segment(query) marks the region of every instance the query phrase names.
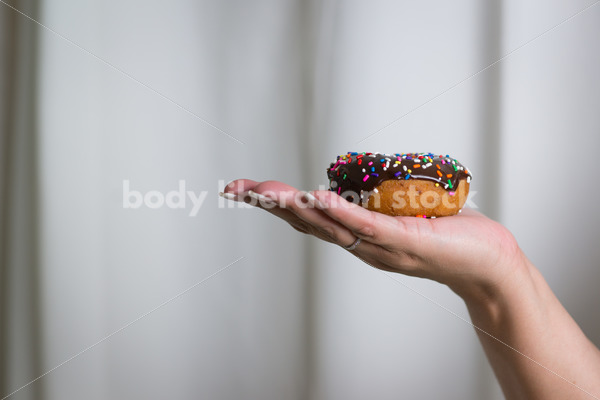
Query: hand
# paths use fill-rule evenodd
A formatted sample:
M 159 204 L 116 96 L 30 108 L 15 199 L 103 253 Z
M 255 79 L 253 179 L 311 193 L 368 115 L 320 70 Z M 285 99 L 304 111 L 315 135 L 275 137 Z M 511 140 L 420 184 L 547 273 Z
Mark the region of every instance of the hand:
M 498 288 L 505 280 L 515 276 L 515 272 L 524 269 L 524 257 L 511 233 L 498 223 L 473 210 L 466 209 L 456 216 L 427 219 L 411 217 L 393 217 L 371 211 L 350 202 L 330 191 L 301 192 L 292 187 L 277 181 L 256 182 L 251 180 L 236 180 L 228 185 L 225 191 L 229 197 L 234 196 L 236 200 L 250 202 L 284 220 L 299 231 L 342 246 L 350 246 L 358 236 L 362 241 L 351 253 L 374 267 L 384 270 L 414 276 L 432 279 L 447 285 L 462 297 L 488 295 Z
M 464 299 L 481 342 L 507 398 L 589 398 L 589 393 L 600 393 L 600 352 L 585 336 L 554 295 L 539 272 L 524 256 L 512 235 L 503 226 L 472 210 L 467 209 L 455 216 L 427 219 L 411 217 L 393 217 L 371 211 L 347 201 L 333 192 L 327 191 L 303 192 L 277 181 L 258 182 L 247 180 L 236 180 L 226 187 L 225 197 L 248 202 L 266 210 L 287 222 L 299 231 L 342 246 L 349 246 L 358 237 L 362 241 L 351 253 L 373 266 L 383 270 L 432 279 L 447 285 Z

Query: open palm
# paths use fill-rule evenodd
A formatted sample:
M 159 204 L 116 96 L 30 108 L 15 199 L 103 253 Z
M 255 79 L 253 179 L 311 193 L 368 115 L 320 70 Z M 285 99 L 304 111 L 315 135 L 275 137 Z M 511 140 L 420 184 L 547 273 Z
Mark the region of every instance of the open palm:
M 273 181 L 259 182 L 243 179 L 230 183 L 225 191 L 226 197 L 247 202 L 264 209 L 284 220 L 297 230 L 342 246 L 348 246 L 360 237 L 361 243 L 350 252 L 372 266 L 383 270 L 432 279 L 447 285 L 460 294 L 472 291 L 475 287 L 481 291 L 496 285 L 513 272 L 515 257 L 524 257 L 511 233 L 500 224 L 471 209 L 467 209 L 455 216 L 430 219 L 407 217 L 394 217 L 371 211 L 350 202 L 330 191 L 303 192 L 281 182 Z

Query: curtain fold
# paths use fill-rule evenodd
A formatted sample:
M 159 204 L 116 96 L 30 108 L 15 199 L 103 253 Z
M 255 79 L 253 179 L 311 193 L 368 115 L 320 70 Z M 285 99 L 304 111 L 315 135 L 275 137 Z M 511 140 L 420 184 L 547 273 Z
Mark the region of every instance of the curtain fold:
M 42 374 L 41 348 L 42 332 L 40 309 L 40 296 L 38 238 L 39 226 L 38 209 L 38 157 L 37 148 L 36 105 L 37 27 L 30 21 L 5 4 L 0 4 L 0 138 L 0 160 L 1 166 L 0 189 L 0 396 L 6 396 Z M 43 381 L 19 391 L 19 399 L 43 399 Z M 7 2 L 33 18 L 37 17 L 38 3 L 34 0 Z
M 471 199 L 483 211 L 507 225 L 593 342 L 600 339 L 600 323 L 593 311 L 597 300 L 600 218 L 592 203 L 600 194 L 600 187 L 562 167 L 552 171 L 559 181 L 586 188 L 585 217 L 555 211 L 570 200 L 562 190 L 542 202 L 538 201 L 540 176 L 497 166 L 516 154 L 560 156 L 570 145 L 582 150 L 597 148 L 600 58 L 588 39 L 600 36 L 600 6 L 559 25 L 590 1 L 547 1 L 371 2 L 264 0 L 249 3 L 220 1 L 176 2 L 133 0 L 116 4 L 94 0 L 80 2 L 17 0 L 8 3 L 48 26 L 47 30 L 0 2 L 0 399 L 52 369 L 12 399 L 188 399 L 333 400 L 419 398 L 501 399 L 502 394 L 471 327 L 337 247 L 303 236 L 259 210 L 227 202 L 216 195 L 232 178 L 277 179 L 308 191 L 325 184 L 328 163 L 346 151 L 426 151 L 451 153 L 475 171 Z M 396 275 L 399 282 L 466 318 L 464 302 L 448 289 L 431 281 Z M 144 199 L 177 190 L 182 181 L 190 195 L 207 194 L 193 217 L 189 195 L 183 208 L 126 205 L 132 190 Z M 593 157 L 577 157 L 586 172 L 596 169 Z

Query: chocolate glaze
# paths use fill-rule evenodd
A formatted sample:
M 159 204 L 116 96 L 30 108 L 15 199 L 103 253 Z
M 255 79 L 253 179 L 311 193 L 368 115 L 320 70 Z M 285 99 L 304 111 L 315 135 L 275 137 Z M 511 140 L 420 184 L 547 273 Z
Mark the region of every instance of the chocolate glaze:
M 384 181 L 392 179 L 421 179 L 434 181 L 438 185 L 449 191 L 456 190 L 460 179 L 466 179 L 469 183 L 472 176 L 468 169 L 456 160 L 448 155 L 436 155 L 432 153 L 397 153 L 393 154 L 377 153 L 366 153 L 348 152 L 347 154 L 338 156 L 336 162 L 330 164 L 327 173 L 330 184 L 330 190 L 342 195 L 350 201 L 356 200 L 352 194 L 358 194 L 363 201 L 363 191 L 370 192 Z

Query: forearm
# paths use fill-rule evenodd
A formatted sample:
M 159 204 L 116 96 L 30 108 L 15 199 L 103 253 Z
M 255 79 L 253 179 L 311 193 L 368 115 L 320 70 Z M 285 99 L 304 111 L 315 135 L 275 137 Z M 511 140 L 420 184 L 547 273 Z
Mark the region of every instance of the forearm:
M 235 197 L 245 191 L 256 200 L 263 201 L 265 196 L 275 203 L 275 207 L 265 209 L 288 222 L 297 229 L 345 247 L 360 237 L 363 241 L 352 253 L 377 268 L 435 280 L 447 285 L 465 300 L 483 347 L 508 399 L 577 399 L 594 398 L 584 392 L 591 392 L 600 400 L 600 355 L 598 350 L 585 336 L 561 305 L 536 269 L 524 257 L 512 235 L 503 226 L 475 211 L 467 209 L 458 216 L 425 220 L 418 218 L 392 217 L 365 209 L 330 191 L 313 191 L 311 197 L 303 195 L 314 207 L 300 207 L 284 200 L 302 195 L 298 190 L 277 181 L 258 182 L 247 180 L 238 180 L 227 185 L 227 194 Z
M 555 296 L 537 269 L 523 256 L 522 264 L 510 278 L 484 296 L 464 296 L 471 318 L 483 347 L 507 399 L 585 399 L 600 398 L 600 352 L 586 337 Z

